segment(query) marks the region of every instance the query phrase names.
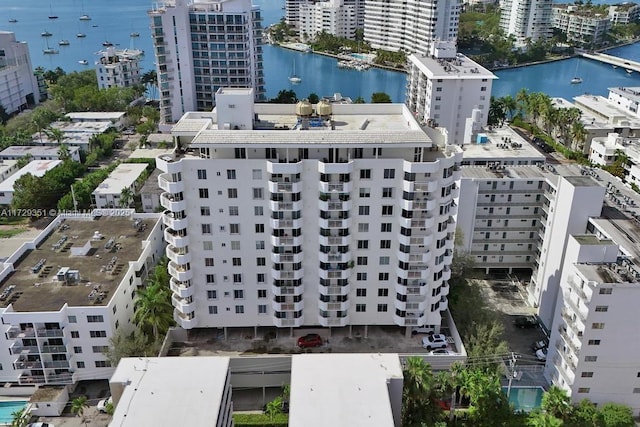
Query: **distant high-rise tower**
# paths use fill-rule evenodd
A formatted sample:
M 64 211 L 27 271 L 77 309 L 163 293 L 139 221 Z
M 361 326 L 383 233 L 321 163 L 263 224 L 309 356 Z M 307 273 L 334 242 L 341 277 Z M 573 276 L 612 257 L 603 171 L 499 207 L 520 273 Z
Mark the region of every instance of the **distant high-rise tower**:
M 428 55 L 432 44 L 435 40 L 448 41 L 456 41 L 458 32 L 458 26 L 461 2 L 457 0 L 443 0 L 439 2 L 435 0 L 369 0 L 365 4 L 364 36 L 366 41 L 370 43 L 373 48 L 394 51 L 404 51 L 421 55 Z
M 506 35 L 513 35 L 516 39 L 516 45 L 521 46 L 526 45 L 528 39 L 535 41 L 540 39 L 545 40 L 551 35 L 552 9 L 552 0 L 503 0 L 500 2 L 502 13 L 501 11 L 500 26 Z
M 98 80 L 98 86 L 102 89 L 114 87 L 129 87 L 141 83 L 140 60 L 142 52 L 138 50 L 117 50 L 113 47 L 110 47 L 100 52 L 101 57 L 95 63 Z
M 264 99 L 264 82 L 262 58 L 262 20 L 259 8 L 251 5 L 251 0 L 174 0 L 155 8 L 149 12 L 157 66 L 158 82 L 160 94 L 161 121 L 165 123 L 175 122 L 187 111 L 212 109 L 214 105 L 214 94 L 221 87 L 253 88 L 257 100 Z
M 15 34 L 11 32 L 0 31 L 0 71 L 0 104 L 8 114 L 14 113 L 37 103 L 40 97 L 37 80 L 34 75 L 27 43 L 16 41 Z

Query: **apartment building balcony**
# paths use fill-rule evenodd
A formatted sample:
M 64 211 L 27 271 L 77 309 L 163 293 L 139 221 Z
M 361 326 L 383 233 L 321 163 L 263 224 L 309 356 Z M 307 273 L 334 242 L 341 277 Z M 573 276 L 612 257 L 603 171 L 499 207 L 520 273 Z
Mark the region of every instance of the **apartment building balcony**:
M 425 296 L 431 293 L 430 288 L 425 280 L 412 280 L 406 285 L 396 283 L 395 286 L 396 293 L 401 295 L 412 296 Z
M 267 172 L 271 174 L 293 175 L 302 173 L 303 169 L 303 161 L 293 162 L 287 162 L 285 160 L 281 162 L 273 161 L 267 161 Z
M 13 367 L 17 370 L 34 369 L 39 369 L 37 370 L 43 369 L 42 361 L 38 360 L 39 361 L 29 361 L 23 356 L 18 357 L 13 363 Z
M 171 298 L 173 307 L 183 313 L 189 313 L 195 311 L 195 303 L 192 297 L 183 298 L 179 297 L 174 293 Z
M 62 353 L 66 354 L 67 350 L 66 346 L 62 345 L 43 345 L 41 348 L 41 353 L 44 354 L 58 354 Z
M 353 172 L 354 168 L 354 161 L 350 160 L 349 161 L 345 160 L 344 162 L 338 162 L 318 161 L 318 172 L 322 174 L 349 174 Z
M 167 210 L 175 212 L 186 211 L 187 207 L 186 199 L 183 201 L 181 193 L 176 194 L 168 192 L 165 192 L 160 195 L 160 204 Z
M 172 245 L 168 245 L 165 250 L 165 254 L 170 260 L 179 265 L 183 265 L 191 262 L 191 254 L 187 252 L 187 248 L 178 248 Z
M 349 245 L 350 241 L 350 236 L 323 236 L 319 236 L 319 241 L 320 245 L 327 246 L 345 246 Z
M 22 329 L 18 326 L 14 325 L 10 325 L 6 332 L 7 339 L 15 339 L 28 338 L 35 337 L 35 328 L 30 328 Z
M 268 181 L 268 188 L 271 193 L 301 193 L 303 189 L 303 184 L 300 182 L 278 182 Z
M 348 211 L 352 209 L 352 201 L 348 200 L 342 201 L 338 199 L 324 199 L 320 198 L 318 202 L 318 206 L 321 211 L 329 212 L 330 211 Z
M 174 311 L 174 321 L 181 327 L 185 329 L 191 329 L 197 327 L 197 320 L 193 312 L 189 313 L 183 313 L 176 309 Z
M 427 265 L 410 265 L 408 269 L 403 269 L 399 267 L 396 268 L 396 276 L 402 279 L 413 280 L 424 281 L 428 279 L 431 273 Z
M 323 317 L 321 314 L 318 318 L 320 325 L 324 327 L 343 327 L 349 325 L 349 320 L 348 316 L 342 317 L 333 316 L 327 317 Z
M 274 311 L 283 312 L 297 312 L 301 311 L 304 307 L 304 303 L 302 300 L 297 302 L 290 301 L 282 302 L 276 302 L 275 300 L 271 300 L 271 305 Z
M 565 295 L 564 302 L 566 309 L 568 306 L 568 315 L 575 315 L 575 318 L 581 322 L 583 326 L 586 326 L 587 313 L 583 312 L 585 310 L 580 308 L 578 302 L 574 301 L 569 295 Z
M 281 236 L 276 236 L 270 235 L 270 242 L 272 246 L 301 246 L 303 241 L 302 236 L 287 236 L 289 235 Z
M 406 263 L 417 264 L 427 264 L 431 259 L 431 252 L 427 249 L 422 248 L 421 250 L 417 249 L 407 253 L 401 251 L 397 251 L 398 260 Z
M 425 325 L 427 319 L 423 316 L 421 317 L 415 316 L 401 316 L 396 313 L 394 316 L 394 323 L 399 326 L 404 327 L 416 327 Z
M 193 274 L 192 270 L 185 265 L 176 264 L 175 262 L 171 261 L 168 264 L 168 270 L 170 275 L 178 281 L 183 282 L 193 279 Z
M 351 285 L 337 286 L 324 286 L 320 285 L 319 290 L 319 294 L 327 296 L 345 296 L 350 294 L 351 290 Z
M 340 269 L 330 270 L 319 269 L 319 278 L 324 279 L 348 279 L 351 274 L 351 268 L 346 268 L 341 270 Z
M 403 181 L 403 191 L 412 193 L 416 192 L 423 193 L 434 193 L 438 190 L 440 186 L 437 180 L 431 181 Z
M 401 227 L 416 229 L 414 228 L 423 229 L 432 229 L 435 224 L 435 218 L 433 214 L 426 214 L 422 215 L 417 215 L 412 218 L 408 218 L 400 217 L 399 222 Z
M 584 291 L 581 286 L 581 283 L 579 283 L 575 276 L 569 276 L 567 282 L 571 288 L 580 298 L 585 305 L 589 303 L 590 299 L 590 298 Z
M 182 230 L 187 228 L 188 222 L 187 217 L 186 219 L 186 214 L 183 214 L 183 218 L 177 218 L 177 214 L 169 210 L 165 210 L 162 215 L 163 224 L 175 230 Z
M 37 337 L 40 338 L 62 338 L 64 337 L 64 333 L 62 329 L 52 329 L 38 328 L 37 331 Z
M 562 376 L 567 385 L 571 386 L 575 379 L 575 374 L 574 370 L 572 370 L 570 366 L 566 365 L 563 358 L 557 354 L 551 361 L 556 371 L 561 376 Z
M 291 202 L 293 201 L 275 201 L 271 200 L 269 203 L 269 206 L 272 211 L 298 211 L 302 210 L 302 206 L 303 206 L 301 201 Z
M 412 230 L 412 236 L 401 235 L 403 234 L 398 235 L 398 239 L 399 243 L 407 246 L 411 246 L 413 251 L 414 246 L 418 248 L 418 250 L 425 250 L 424 248 L 430 247 L 433 241 L 433 236 L 429 234 L 431 233 L 430 229 L 426 228 L 419 231 L 414 234 Z
M 174 230 L 170 228 L 165 228 L 164 233 L 164 238 L 167 243 L 177 248 L 183 248 L 189 245 L 189 236 L 181 235 Z
M 23 346 L 22 343 L 14 342 L 9 348 L 9 350 L 10 354 L 15 355 L 39 354 L 39 348 L 36 346 Z
M 333 311 L 346 311 L 350 308 L 351 304 L 349 300 L 341 302 L 334 301 L 336 302 L 330 302 L 318 301 L 319 308 L 320 310 L 332 312 Z
M 176 162 L 172 156 L 164 154 L 166 155 L 157 156 L 156 161 L 156 167 L 162 171 L 162 172 L 172 174 L 182 172 L 183 167 L 181 162 Z
M 439 310 L 442 311 L 446 311 L 448 308 L 448 298 L 444 297 L 446 296 L 441 296 L 439 303 Z
M 571 354 L 564 351 L 561 340 L 557 340 L 559 341 L 556 341 L 555 347 L 557 351 L 556 357 L 561 357 L 568 367 L 569 368 L 574 371 L 577 367 L 577 364 L 575 359 Z
M 342 253 L 340 252 L 331 252 L 325 253 L 320 251 L 318 254 L 319 261 L 325 263 L 345 263 L 351 261 L 352 257 L 351 251 Z
M 276 229 L 298 229 L 302 228 L 302 219 L 276 219 L 270 218 L 270 224 L 271 228 Z
M 347 182 L 328 182 L 318 181 L 318 190 L 323 193 L 350 193 L 353 189 L 353 184 L 351 181 Z
M 302 295 L 304 290 L 303 286 L 279 286 L 271 285 L 271 291 L 274 296 L 297 296 Z
M 282 328 L 287 327 L 301 327 L 303 324 L 303 317 L 293 318 L 295 317 L 287 318 L 281 318 L 273 317 L 273 320 L 274 326 Z
M 70 363 L 68 360 L 60 360 L 58 361 L 46 361 L 42 362 L 44 366 L 45 369 L 69 369 L 71 368 Z
M 427 197 L 417 197 L 413 200 L 408 200 L 402 199 L 400 205 L 402 209 L 410 211 L 415 210 L 434 210 L 438 205 L 438 201 L 434 198 L 430 199 Z
M 424 311 L 427 305 L 424 296 L 414 295 L 410 296 L 407 296 L 407 301 L 401 301 L 397 299 L 394 300 L 394 305 L 396 309 L 403 311 Z
M 302 279 L 304 276 L 304 269 L 301 268 L 296 270 L 276 270 L 272 268 L 271 271 L 271 275 L 274 280 L 293 280 Z
M 158 186 L 163 190 L 170 193 L 179 193 L 184 191 L 184 181 L 172 181 L 172 174 L 168 173 L 163 173 L 158 176 Z
M 560 335 L 571 350 L 575 354 L 576 358 L 579 354 L 582 343 L 578 339 L 574 340 L 568 333 L 564 325 L 560 325 L 558 328 Z
M 320 228 L 329 229 L 341 229 L 350 228 L 352 224 L 351 218 L 319 218 L 319 224 Z
M 403 172 L 408 173 L 422 173 L 437 174 L 440 169 L 440 165 L 435 162 L 411 162 L 405 160 L 403 163 Z
M 193 297 L 194 292 L 194 286 L 192 286 L 190 281 L 185 281 L 183 282 L 179 281 L 172 277 L 170 280 L 170 288 L 174 294 L 181 298 Z

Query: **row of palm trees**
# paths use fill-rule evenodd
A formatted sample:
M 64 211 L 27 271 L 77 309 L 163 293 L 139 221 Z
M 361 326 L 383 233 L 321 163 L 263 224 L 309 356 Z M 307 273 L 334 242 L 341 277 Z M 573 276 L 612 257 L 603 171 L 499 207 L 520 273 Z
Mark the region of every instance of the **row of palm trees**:
M 588 136 L 588 132 L 581 121 L 581 111 L 574 107 L 568 108 L 556 107 L 551 97 L 541 92 L 530 92 L 525 87 L 516 94 L 515 98 L 510 95 L 499 98 L 492 97 L 489 114 L 490 124 L 501 124 L 506 120 L 512 120 L 519 118 L 535 126 L 543 131 L 568 149 L 574 151 L 582 152 Z

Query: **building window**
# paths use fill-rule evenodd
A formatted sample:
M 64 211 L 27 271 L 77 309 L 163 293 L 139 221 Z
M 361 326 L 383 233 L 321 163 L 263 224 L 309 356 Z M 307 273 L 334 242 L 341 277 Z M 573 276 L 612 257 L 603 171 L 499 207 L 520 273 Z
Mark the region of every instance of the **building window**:
M 359 192 L 359 196 L 362 198 L 369 198 L 370 196 L 370 188 L 360 188 Z
M 586 387 L 580 387 L 582 388 L 578 388 L 578 393 L 588 393 L 590 392 L 590 388 Z
M 231 169 L 226 171 L 227 173 L 227 179 L 234 180 L 236 179 L 236 170 Z
M 263 273 L 257 273 L 257 277 L 256 279 L 257 283 L 264 283 L 265 281 L 265 274 Z
M 205 266 L 208 267 L 213 267 L 214 265 L 214 258 L 205 258 Z
M 378 288 L 378 297 L 386 297 L 389 295 L 389 291 L 388 288 Z
M 392 230 L 392 223 L 382 223 L 381 226 L 381 232 L 391 232 Z
M 206 180 L 207 178 L 207 170 L 203 169 L 198 169 L 197 172 L 197 179 L 202 180 Z
M 367 240 L 359 240 L 358 239 L 357 244 L 358 249 L 368 249 L 369 247 L 369 241 Z
M 239 224 L 230 224 L 230 233 L 233 234 L 239 234 Z
M 394 179 L 395 177 L 395 169 L 384 169 L 384 179 Z
M 369 224 L 367 223 L 358 223 L 358 232 L 368 232 L 369 230 Z
M 359 297 L 366 297 L 367 291 L 367 289 L 365 288 L 357 288 L 356 291 L 356 296 Z
M 238 274 L 233 274 L 233 283 L 242 283 L 242 274 Z
M 254 215 L 257 216 L 262 216 L 264 215 L 264 211 L 262 206 L 255 206 L 254 209 Z
M 240 250 L 240 241 L 232 241 L 230 242 L 231 246 L 231 250 L 236 251 Z
M 109 346 L 92 346 L 92 349 L 93 353 L 104 353 L 109 350 Z
M 381 240 L 380 243 L 380 249 L 390 249 L 391 247 L 391 240 Z
M 203 250 L 206 251 L 212 251 L 213 249 L 213 242 L 211 241 L 203 241 Z
M 387 272 L 382 272 L 380 273 L 379 274 L 379 281 L 388 281 L 389 279 L 389 273 Z
M 236 305 L 235 308 L 235 313 L 238 314 L 244 314 L 244 306 L 242 305 Z
M 85 368 L 85 362 L 81 361 L 77 361 L 76 364 L 78 369 L 82 369 Z
M 199 191 L 199 198 L 204 199 L 205 199 L 209 197 L 209 193 L 207 188 L 200 188 Z
M 257 290 L 257 295 L 259 299 L 263 299 L 267 297 L 267 293 L 266 290 L 262 289 L 261 290 Z
M 366 281 L 367 279 L 367 273 L 365 272 L 359 272 L 358 274 L 357 272 L 357 276 L 356 280 L 359 281 Z
M 595 322 L 597 323 L 592 323 L 592 329 L 604 329 L 605 325 L 605 323 L 599 322 Z
M 75 315 L 72 315 L 68 316 L 68 323 L 77 323 L 77 319 Z
M 366 312 L 366 304 L 356 304 L 356 312 Z
M 71 338 L 78 339 L 79 337 L 79 331 L 71 331 Z
M 363 169 L 361 170 L 360 171 L 360 179 L 371 179 L 371 169 Z
M 267 314 L 267 305 L 258 305 L 258 314 Z
M 598 356 L 585 356 L 584 361 L 587 362 L 596 362 L 598 358 Z
M 254 180 L 258 180 L 262 179 L 262 170 L 260 169 L 253 169 L 252 172 L 252 177 Z
M 392 198 L 393 196 L 393 188 L 391 187 L 384 187 L 382 190 L 382 197 L 385 198 Z
M 386 312 L 388 311 L 388 307 L 387 304 L 378 304 L 377 307 L 377 311 L 380 312 Z
M 107 360 L 103 360 L 105 361 L 95 361 L 95 367 L 98 368 L 106 368 L 111 367 L 111 362 Z
M 266 264 L 266 258 L 264 257 L 258 257 L 257 256 L 256 261 L 257 266 L 265 266 Z
M 391 205 L 384 205 L 386 206 L 382 206 L 382 215 L 384 216 L 388 216 L 393 215 L 393 206 Z
M 361 266 L 362 265 L 367 265 L 368 263 L 368 258 L 363 256 L 359 256 L 358 258 L 357 256 L 357 265 Z
M 206 274 L 205 278 L 206 284 L 214 284 L 215 282 L 215 274 Z
M 97 330 L 99 331 L 90 331 L 90 337 L 93 338 L 106 338 L 107 334 L 106 335 L 106 331 L 102 330 Z
M 217 306 L 208 306 L 208 310 L 209 314 L 218 314 Z
M 265 224 L 255 224 L 255 233 L 264 233 L 265 228 L 264 225 Z
M 364 215 L 362 216 L 369 215 L 370 207 L 368 206 L 359 206 L 359 215 Z
M 242 265 L 241 258 L 239 257 L 234 257 L 233 259 L 232 257 L 232 262 L 233 266 L 240 266 Z
M 595 308 L 595 312 L 607 312 L 608 310 L 608 306 L 596 306 Z
M 265 248 L 265 241 L 259 240 L 260 241 L 256 241 L 256 249 L 259 250 L 264 250 Z
M 81 346 L 74 346 L 73 349 L 74 349 L 74 353 L 77 354 L 81 354 L 83 351 Z
M 231 206 L 227 209 L 229 209 L 229 215 L 232 216 L 238 216 L 239 214 L 239 208 L 236 206 Z
M 593 376 L 593 372 L 582 372 L 581 375 L 582 378 L 592 378 Z
M 210 208 L 206 206 L 202 207 L 200 207 L 200 212 L 201 216 L 210 216 Z
M 388 256 L 381 256 L 379 259 L 379 265 L 389 265 L 390 261 L 390 257 Z
M 233 198 L 238 198 L 238 192 L 236 188 L 230 188 L 227 190 L 228 194 L 228 198 L 232 199 Z
M 588 340 L 588 345 L 593 345 L 595 346 L 600 345 L 601 340 L 597 339 L 590 339 L 592 340 Z
M 600 288 L 599 290 L 599 294 L 604 295 L 608 295 L 612 294 L 612 288 Z
M 202 234 L 212 234 L 212 231 L 211 224 L 201 224 L 201 230 Z
M 640 393 L 640 388 L 633 388 L 632 392 L 634 393 L 632 394 L 636 394 Z
M 260 200 L 262 200 L 264 197 L 264 193 L 262 188 L 253 188 L 253 199 Z

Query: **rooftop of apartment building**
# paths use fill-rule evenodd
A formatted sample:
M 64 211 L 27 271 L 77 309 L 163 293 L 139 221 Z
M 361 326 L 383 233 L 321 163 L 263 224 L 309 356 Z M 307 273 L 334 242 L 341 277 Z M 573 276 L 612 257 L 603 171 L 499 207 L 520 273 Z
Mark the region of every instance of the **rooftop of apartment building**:
M 561 4 L 553 4 L 552 8 L 555 11 L 560 11 L 569 13 L 574 15 L 578 15 L 586 17 L 604 18 L 608 18 L 607 14 L 601 10 L 590 5 Z
M 4 160 L 0 159 L 0 175 L 4 174 L 7 170 L 14 168 L 17 165 L 18 161 L 16 160 Z M 0 157 L 2 156 L 2 152 L 0 152 Z
M 394 404 L 399 405 L 403 375 L 400 360 L 397 354 L 377 354 L 316 354 L 296 355 L 292 357 L 291 378 L 291 411 L 289 415 L 289 425 L 293 427 L 302 426 L 307 427 L 337 425 L 361 426 L 365 425 L 386 426 L 394 426 L 393 409 L 399 410 Z M 394 388 L 391 383 L 394 379 L 398 381 L 399 387 Z
M 0 152 L 0 158 L 5 157 L 20 157 L 31 154 L 34 157 L 42 156 L 45 157 L 58 157 L 59 148 L 51 146 L 10 146 Z M 68 147 L 69 153 L 74 153 L 80 149 L 77 147 Z
M 431 78 L 448 79 L 458 79 L 462 76 L 466 79 L 498 79 L 493 73 L 472 60 L 461 53 L 457 53 L 454 58 L 438 58 L 434 56 L 411 55 L 412 63 L 416 64 L 425 74 Z
M 537 165 L 512 165 L 499 167 L 487 166 L 465 166 L 461 168 L 463 178 L 482 179 L 509 179 L 532 180 L 547 180 L 557 186 L 560 177 L 568 177 L 581 175 L 581 168 L 576 164 L 539 164 Z
M 73 121 L 81 122 L 86 121 L 116 121 L 122 119 L 126 114 L 126 112 L 72 112 L 65 115 L 65 116 Z
M 612 87 L 608 88 L 609 91 L 622 96 L 630 100 L 640 103 L 640 87 L 636 86 L 631 87 Z
M 227 385 L 229 357 L 199 357 L 186 358 L 122 358 L 110 380 L 110 384 L 114 398 L 118 397 L 111 425 L 125 426 L 182 426 L 224 425 L 216 423 L 221 409 L 225 410 L 231 403 L 223 400 Z M 122 394 L 117 397 L 116 390 Z
M 120 63 L 121 62 L 127 62 L 139 59 L 142 54 L 142 51 L 135 49 L 116 49 L 112 47 L 98 52 L 100 56 L 99 62 L 104 65 Z
M 142 194 L 144 193 L 149 194 L 149 193 L 153 194 L 157 194 L 159 195 L 165 191 L 158 186 L 158 176 L 163 172 L 159 169 L 155 169 L 149 176 L 148 178 L 138 192 Z
M 575 104 L 563 98 L 552 98 L 553 105 L 557 108 L 578 108 L 582 112 L 580 120 L 587 130 L 605 130 L 610 129 L 617 124 L 621 125 L 626 121 L 628 126 L 636 127 L 640 127 L 640 121 L 628 112 L 616 107 L 605 98 L 601 96 L 587 95 L 582 95 L 574 98 Z
M 115 168 L 103 182 L 99 184 L 92 194 L 96 195 L 105 194 L 119 194 L 125 188 L 131 187 L 144 171 L 147 167 L 147 163 L 122 163 Z
M 13 270 L 0 285 L 0 307 L 13 306 L 14 311 L 58 311 L 66 304 L 73 306 L 84 306 L 105 305 L 123 278 L 129 266 L 129 262 L 137 260 L 142 252 L 142 241 L 147 238 L 156 221 L 150 219 L 140 220 L 137 224 L 129 217 L 101 216 L 93 220 L 68 218 L 62 222 L 33 250 L 27 250 L 13 265 Z
M 14 185 L 19 178 L 27 174 L 30 174 L 36 177 L 41 177 L 45 175 L 45 173 L 53 169 L 63 162 L 60 160 L 33 160 L 16 172 L 0 183 L 0 192 L 10 192 L 14 190 Z
M 470 143 L 462 146 L 464 153 L 464 159 L 463 164 L 489 164 L 489 162 L 498 162 L 503 163 L 507 161 L 517 164 L 532 164 L 545 162 L 545 156 L 519 134 L 510 127 L 506 126 L 499 127 L 493 126 L 482 130 L 476 139 Z

